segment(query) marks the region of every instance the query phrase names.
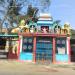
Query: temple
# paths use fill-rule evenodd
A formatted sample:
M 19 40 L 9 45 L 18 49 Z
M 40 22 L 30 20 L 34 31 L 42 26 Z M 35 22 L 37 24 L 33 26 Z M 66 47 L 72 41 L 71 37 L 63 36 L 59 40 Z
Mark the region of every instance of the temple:
M 11 31 L 11 33 L 17 33 L 16 37 L 14 34 L 12 38 L 11 36 L 11 40 L 13 40 L 16 42 L 13 42 L 13 46 L 11 45 L 12 46 L 11 50 L 7 51 L 8 53 L 8 58 L 16 59 L 22 61 L 36 62 L 51 63 L 69 63 L 70 61 L 70 54 L 71 56 L 70 52 L 71 48 L 70 47 L 70 36 L 71 34 L 70 29 L 70 25 L 67 23 L 64 24 L 63 27 L 61 26 L 59 22 L 61 21 L 53 21 L 53 19 L 51 15 L 46 13 L 41 13 L 38 18 L 38 21 L 36 23 L 32 21 L 30 21 L 28 25 L 27 23 L 26 25 L 25 20 L 21 20 L 19 27 L 20 28 L 16 28 Z M 7 39 L 10 40 L 10 38 Z
M 44 63 L 48 62 L 52 63 L 50 62 L 55 63 L 66 62 L 70 62 L 70 26 L 66 24 L 63 27 L 63 28 L 60 26 L 58 22 L 60 21 L 55 21 L 54 23 L 52 16 L 48 14 L 40 14 L 39 18 L 36 24 L 34 23 L 31 24 L 31 23 L 28 25 L 30 29 L 28 33 L 27 32 L 23 32 L 21 33 L 20 31 L 19 36 L 20 40 L 19 43 L 20 41 L 19 56 L 19 60 L 29 61 L 38 62 L 44 62 Z

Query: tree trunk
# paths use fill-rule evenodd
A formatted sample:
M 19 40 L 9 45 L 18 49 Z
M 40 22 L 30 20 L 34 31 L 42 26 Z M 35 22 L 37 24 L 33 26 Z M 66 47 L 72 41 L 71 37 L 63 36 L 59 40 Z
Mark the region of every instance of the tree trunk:
M 0 21 L 0 33 L 2 33 L 2 25 Z

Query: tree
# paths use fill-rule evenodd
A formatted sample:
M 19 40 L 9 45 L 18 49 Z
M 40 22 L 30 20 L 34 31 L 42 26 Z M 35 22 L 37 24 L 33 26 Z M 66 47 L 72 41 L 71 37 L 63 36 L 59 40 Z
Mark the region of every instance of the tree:
M 6 26 L 8 30 L 9 33 L 11 29 L 15 27 L 14 26 L 13 23 L 19 21 L 17 19 L 19 18 L 15 18 L 19 15 L 20 8 L 21 9 L 19 5 L 17 3 L 16 5 L 16 0 L 8 0 L 10 1 L 7 0 L 9 4 L 6 9 L 7 10 L 3 20 L 2 21 L 0 27 L 1 25 L 2 26 L 5 20 L 8 20 L 10 24 L 10 28 L 9 26 Z M 3 1 L 0 3 L 5 3 L 5 0 L 2 0 L 4 1 L 0 0 Z M 2 31 L 2 27 L 1 26 L 1 31 Z M 4 10 L 4 12 L 5 12 L 5 11 Z
M 29 5 L 27 10 L 27 14 L 26 13 L 25 18 L 27 16 L 27 23 L 29 19 L 35 22 L 37 22 L 37 18 L 38 20 L 37 15 L 39 9 L 35 7 L 32 7 L 32 5 Z
M 2 31 L 2 27 L 4 22 L 6 21 L 4 20 L 8 20 L 8 21 L 10 24 L 5 27 L 9 30 L 10 33 L 10 29 L 11 30 L 15 27 L 14 24 L 12 23 L 16 23 L 18 25 L 16 27 L 18 27 L 19 22 L 21 18 L 19 17 L 23 15 L 20 15 L 19 11 L 23 8 L 21 7 L 28 6 L 27 13 L 24 14 L 26 20 L 27 19 L 28 21 L 29 18 L 34 21 L 36 22 L 37 20 L 37 15 L 36 17 L 38 10 L 38 8 L 32 7 L 32 4 L 30 2 L 31 0 L 4 0 L 0 0 L 0 5 L 2 5 L 3 9 L 4 7 L 6 11 L 1 10 L 3 11 L 0 10 L 0 14 L 2 11 L 2 13 L 6 13 L 4 15 L 4 18 L 0 20 L 1 24 L 0 22 L 0 31 L 1 29 L 0 33 Z M 39 0 L 40 4 L 42 5 L 42 9 L 44 9 L 44 8 L 49 6 L 50 5 L 50 1 L 52 0 Z M 32 0 L 32 1 L 38 2 L 36 0 Z M 6 3 L 7 3 L 9 4 L 5 6 Z M 4 4 L 4 5 L 3 6 L 3 4 Z M 31 4 L 31 5 L 30 6 L 30 4 Z M 31 17 L 33 18 L 30 18 Z
M 51 0 L 40 0 L 40 3 L 42 7 L 42 12 L 46 11 L 44 10 L 48 11 L 49 9 L 50 3 L 51 5 Z
M 9 7 L 8 10 L 7 15 L 9 23 L 10 21 L 11 28 L 8 29 L 10 30 L 15 27 L 13 24 L 14 23 L 16 23 L 17 26 L 16 27 L 18 26 L 18 20 L 17 16 L 19 15 L 19 12 L 21 8 L 17 3 L 16 5 L 16 0 L 11 0 L 8 7 Z

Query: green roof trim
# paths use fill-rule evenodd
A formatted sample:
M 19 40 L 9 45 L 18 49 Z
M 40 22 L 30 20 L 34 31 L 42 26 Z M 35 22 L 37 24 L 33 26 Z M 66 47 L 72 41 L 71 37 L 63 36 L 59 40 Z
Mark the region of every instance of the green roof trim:
M 10 34 L 0 34 L 0 37 L 18 37 L 18 34 L 14 33 Z
M 6 34 L 9 35 L 18 35 L 18 33 L 8 33 L 10 34 Z M 7 35 L 4 33 L 0 33 L 0 35 Z
M 17 35 L 8 35 L 4 34 L 6 35 L 0 35 L 1 36 L 19 36 Z
M 31 21 L 29 24 L 30 27 L 32 25 L 37 26 L 37 23 Z

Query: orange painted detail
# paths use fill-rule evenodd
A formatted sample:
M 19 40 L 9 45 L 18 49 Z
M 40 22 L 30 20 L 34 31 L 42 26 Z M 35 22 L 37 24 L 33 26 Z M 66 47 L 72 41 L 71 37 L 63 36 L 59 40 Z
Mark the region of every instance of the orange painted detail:
M 71 52 L 70 41 L 70 37 L 68 37 L 68 41 L 69 49 L 69 64 L 71 61 Z
M 67 37 L 67 35 L 63 34 L 64 35 L 59 34 L 55 34 L 43 33 L 27 33 L 23 32 L 25 33 L 19 33 L 19 35 L 22 35 L 27 37 L 32 36 L 37 36 L 35 37 L 39 36 L 43 36 L 54 37 Z
M 33 44 L 34 45 L 33 48 L 33 59 L 35 63 L 36 61 L 36 37 L 34 37 Z
M 55 38 L 53 38 L 53 63 L 55 63 L 55 48 L 56 50 L 55 45 Z

